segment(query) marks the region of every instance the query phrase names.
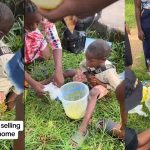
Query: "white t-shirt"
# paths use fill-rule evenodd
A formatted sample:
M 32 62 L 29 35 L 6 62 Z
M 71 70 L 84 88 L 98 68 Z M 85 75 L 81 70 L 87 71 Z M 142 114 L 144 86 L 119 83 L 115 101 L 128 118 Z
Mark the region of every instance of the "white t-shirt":
M 1 40 L 0 42 L 0 91 L 4 92 L 5 96 L 9 91 L 9 90 L 12 86 L 12 83 L 11 82 L 8 78 L 6 73 L 5 72 L 4 67 L 5 69 L 5 65 L 14 55 L 11 51 L 7 45 L 5 45 Z

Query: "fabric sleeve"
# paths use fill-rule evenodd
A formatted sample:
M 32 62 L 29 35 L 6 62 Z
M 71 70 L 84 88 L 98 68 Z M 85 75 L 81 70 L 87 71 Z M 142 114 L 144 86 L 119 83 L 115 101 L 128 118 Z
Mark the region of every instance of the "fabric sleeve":
M 108 69 L 106 72 L 106 76 L 105 77 L 109 85 L 115 90 L 119 84 L 120 84 L 122 80 L 120 79 L 118 73 L 117 75 L 116 69 Z
M 40 57 L 42 57 L 42 51 L 46 48 L 47 44 L 47 42 L 42 33 L 37 29 L 36 31 L 26 33 L 25 36 L 25 58 L 24 56 L 25 60 L 25 63 L 30 63 L 34 60 Z
M 59 36 L 58 35 L 58 34 L 55 24 L 50 22 L 45 18 L 43 18 L 42 22 L 41 20 L 42 29 L 44 30 L 46 38 L 52 49 L 53 50 L 58 49 L 62 49 L 62 48 Z

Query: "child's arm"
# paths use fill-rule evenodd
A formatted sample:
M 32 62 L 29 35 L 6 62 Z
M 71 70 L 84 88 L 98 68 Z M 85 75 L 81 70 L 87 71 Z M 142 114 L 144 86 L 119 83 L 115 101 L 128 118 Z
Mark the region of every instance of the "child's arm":
M 62 66 L 62 50 L 58 49 L 54 49 L 56 50 L 53 50 L 53 55 L 55 68 L 54 79 L 54 83 L 55 81 L 56 85 L 60 86 L 63 85 L 64 81 L 63 71 Z
M 55 66 L 54 81 L 53 81 L 57 86 L 61 86 L 64 82 L 63 72 L 62 67 L 62 49 L 59 37 L 57 31 L 55 24 L 52 23 L 47 20 L 48 19 L 43 18 L 42 23 L 41 21 L 42 27 L 46 35 L 47 40 L 51 47 L 53 51 L 54 64 Z
M 43 88 L 45 88 L 43 87 L 45 86 L 40 83 L 36 81 L 25 71 L 25 79 L 37 93 L 44 94 Z
M 97 85 L 101 85 L 106 88 L 107 88 L 107 84 L 104 83 L 99 80 L 93 75 L 87 74 L 86 76 L 88 81 L 91 86 L 92 84 L 92 88 L 93 87 Z

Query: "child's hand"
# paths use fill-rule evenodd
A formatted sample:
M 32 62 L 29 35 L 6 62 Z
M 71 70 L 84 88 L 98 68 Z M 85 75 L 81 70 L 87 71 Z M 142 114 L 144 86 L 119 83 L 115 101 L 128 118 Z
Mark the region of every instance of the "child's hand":
M 5 96 L 4 92 L 0 91 L 0 104 L 4 102 L 5 98 Z
M 43 85 L 39 82 L 36 81 L 32 86 L 34 90 L 35 90 L 38 95 L 44 95 L 45 93 L 43 89 L 44 89 L 44 85 Z
M 138 36 L 139 40 L 144 41 L 145 37 L 144 32 L 141 30 L 138 31 Z
M 77 74 L 73 77 L 73 81 L 82 82 L 87 82 L 87 78 L 86 77 L 82 72 L 81 70 L 77 70 L 76 73 Z
M 87 75 L 86 76 L 88 81 L 91 86 L 93 87 L 97 85 L 102 85 L 103 87 L 103 83 L 93 75 L 89 74 Z

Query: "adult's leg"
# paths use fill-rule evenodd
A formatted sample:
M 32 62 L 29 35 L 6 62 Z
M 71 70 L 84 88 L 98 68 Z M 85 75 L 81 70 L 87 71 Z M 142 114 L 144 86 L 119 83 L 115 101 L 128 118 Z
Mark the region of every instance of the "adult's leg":
M 143 46 L 145 58 L 146 64 L 148 71 L 150 71 L 150 67 L 149 69 L 150 63 L 150 42 L 149 44 L 150 40 L 150 22 L 149 24 L 150 20 L 150 10 L 146 9 L 144 9 L 143 16 L 142 14 L 141 21 L 142 29 L 144 33 L 145 37 L 144 41 L 143 42 Z

